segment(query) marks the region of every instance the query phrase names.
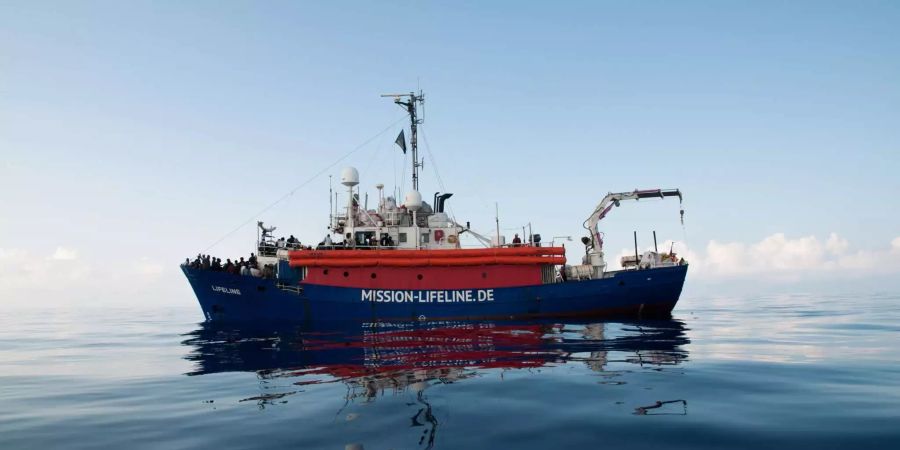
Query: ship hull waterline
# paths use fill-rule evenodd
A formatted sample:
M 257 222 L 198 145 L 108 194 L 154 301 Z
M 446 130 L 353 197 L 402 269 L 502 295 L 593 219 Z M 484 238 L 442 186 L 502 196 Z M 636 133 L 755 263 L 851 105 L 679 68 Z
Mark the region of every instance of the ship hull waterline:
M 301 283 L 301 289 L 283 289 L 273 280 L 181 266 L 201 306 L 205 320 L 235 322 L 250 321 L 295 322 L 423 320 L 510 320 L 535 318 L 598 317 L 664 317 L 669 315 L 679 299 L 689 265 L 649 269 L 614 272 L 602 279 L 497 288 L 420 290 L 388 290 Z

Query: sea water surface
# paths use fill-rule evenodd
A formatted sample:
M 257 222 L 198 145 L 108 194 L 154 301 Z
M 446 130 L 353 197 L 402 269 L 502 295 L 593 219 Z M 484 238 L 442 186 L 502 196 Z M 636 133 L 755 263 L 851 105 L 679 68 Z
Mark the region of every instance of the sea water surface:
M 445 322 L 256 326 L 219 326 L 200 323 L 199 307 L 22 309 L 0 309 L 0 448 L 276 448 L 373 449 L 550 448 L 900 448 L 900 295 L 821 296 L 797 295 L 684 298 L 670 320 L 510 322 Z

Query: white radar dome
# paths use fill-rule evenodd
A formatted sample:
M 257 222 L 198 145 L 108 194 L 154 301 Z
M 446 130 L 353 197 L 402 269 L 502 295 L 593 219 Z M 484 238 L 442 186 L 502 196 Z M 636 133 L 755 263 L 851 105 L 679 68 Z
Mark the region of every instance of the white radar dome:
M 355 186 L 359 184 L 359 174 L 356 168 L 352 167 L 347 167 L 342 170 L 341 175 L 341 183 L 345 186 Z
M 404 204 L 408 210 L 413 211 L 418 211 L 422 206 L 422 197 L 419 192 L 414 190 L 407 193 L 405 199 Z

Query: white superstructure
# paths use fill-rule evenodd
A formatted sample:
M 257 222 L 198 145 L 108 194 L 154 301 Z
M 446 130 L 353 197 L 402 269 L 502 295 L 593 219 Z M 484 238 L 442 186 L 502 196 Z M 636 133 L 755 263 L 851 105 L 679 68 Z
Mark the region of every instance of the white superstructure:
M 344 212 L 334 215 L 329 226 L 331 232 L 343 237 L 343 246 L 347 248 L 443 249 L 461 248 L 459 236 L 465 229 L 455 224 L 444 210 L 444 203 L 452 194 L 435 195 L 434 206 L 424 201 L 420 193 L 414 189 L 407 193 L 403 202 L 399 205 L 393 196 L 383 197 L 383 184 L 375 185 L 379 192 L 377 208 L 368 210 L 359 200 L 360 194 L 358 189 L 359 175 L 355 168 L 349 167 L 342 170 L 341 181 L 348 189 L 348 201 Z

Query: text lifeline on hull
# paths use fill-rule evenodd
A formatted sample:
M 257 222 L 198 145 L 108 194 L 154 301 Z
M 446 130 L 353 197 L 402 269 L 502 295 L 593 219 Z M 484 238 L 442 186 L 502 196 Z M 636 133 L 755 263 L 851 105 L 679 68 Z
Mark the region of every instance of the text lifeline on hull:
M 582 239 L 586 250 L 581 265 L 567 265 L 564 247 L 541 246 L 540 234 L 531 234 L 524 243 L 517 237 L 508 246 L 499 233 L 491 240 L 456 222 L 443 208 L 451 193 L 436 193 L 432 204 L 423 201 L 418 189 L 420 163 L 417 152 L 418 107 L 425 100 L 421 93 L 389 95 L 409 113 L 413 188 L 401 203 L 383 193 L 383 185 L 378 183 L 378 209 L 367 209 L 359 202 L 359 174 L 352 166 L 341 171 L 341 182 L 348 190 L 348 202 L 341 212 L 333 205 L 327 238 L 313 249 L 294 238 L 273 240 L 274 228 L 259 223 L 258 254 L 222 265 L 221 260 L 204 255 L 182 265 L 207 320 L 248 321 L 300 321 L 442 319 L 515 319 L 535 317 L 589 317 L 609 315 L 630 315 L 639 316 L 668 314 L 678 301 L 689 265 L 673 253 L 646 252 L 622 259 L 623 270 L 607 271 L 598 222 L 623 201 L 676 196 L 681 200 L 681 191 L 656 189 L 606 194 L 583 224 L 590 234 Z M 461 248 L 460 236 L 468 232 L 486 248 Z M 403 130 L 395 141 L 404 153 L 408 150 Z

